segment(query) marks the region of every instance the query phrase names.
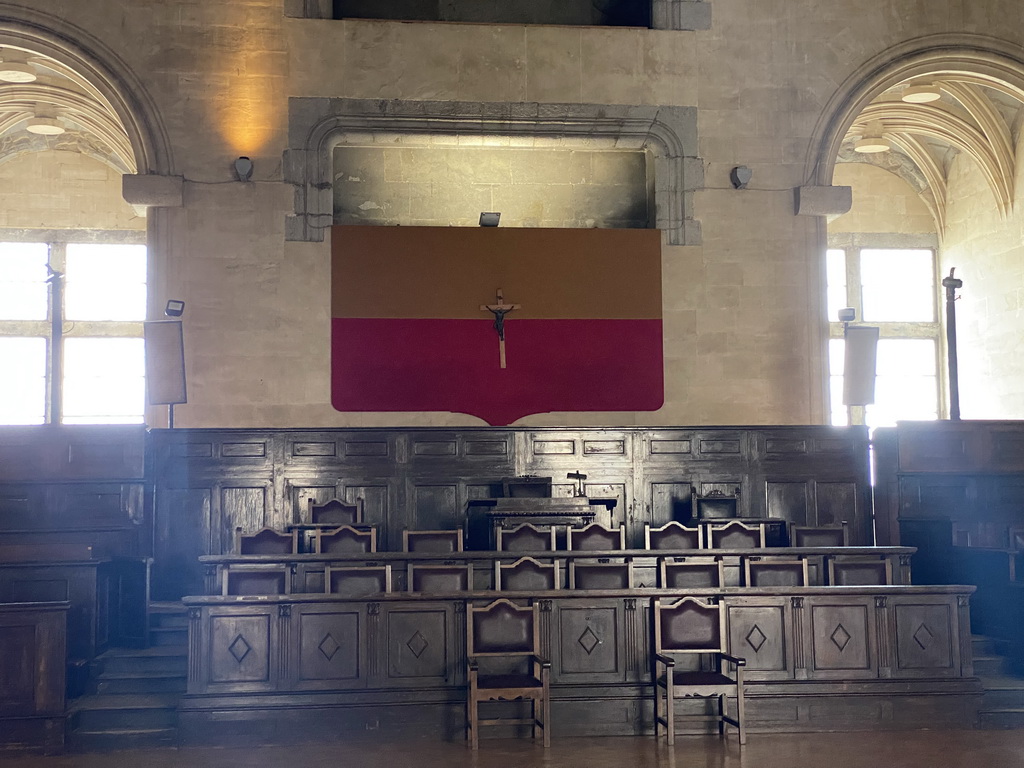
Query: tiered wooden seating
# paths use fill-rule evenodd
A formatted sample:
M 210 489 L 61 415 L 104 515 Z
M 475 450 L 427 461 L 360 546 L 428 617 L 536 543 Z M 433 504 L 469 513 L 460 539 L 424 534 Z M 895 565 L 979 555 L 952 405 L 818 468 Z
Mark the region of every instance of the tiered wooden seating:
M 804 526 L 792 526 L 790 535 L 791 545 L 797 547 L 830 547 L 847 546 L 849 542 L 849 535 L 848 524 L 845 522 L 837 526 L 822 526 L 818 527 Z
M 501 551 L 526 551 L 530 552 L 551 551 L 556 550 L 556 529 L 553 525 L 545 529 L 529 523 L 525 523 L 509 529 L 498 527 L 495 532 L 496 540 L 496 550 Z
M 403 552 L 434 552 L 447 553 L 462 552 L 464 548 L 464 534 L 462 528 L 451 530 L 427 530 L 417 531 L 403 530 Z
M 744 583 L 750 587 L 805 587 L 810 585 L 808 562 L 806 558 L 773 558 L 769 559 L 753 558 L 744 558 Z
M 600 563 L 571 561 L 569 567 L 569 588 L 585 590 L 629 589 L 633 588 L 633 566 L 632 562 L 620 563 Z
M 544 748 L 550 746 L 550 662 L 539 655 L 540 645 L 538 605 L 523 609 L 502 598 L 483 608 L 476 608 L 470 603 L 467 607 L 467 675 L 468 679 L 467 716 L 467 740 L 474 751 L 479 745 L 479 728 L 484 725 L 529 725 L 534 739 L 539 728 L 542 732 Z M 530 718 L 479 719 L 480 702 L 526 700 L 531 702 L 532 709 Z M 528 666 L 525 670 L 510 666 L 509 661 L 523 660 Z
M 659 563 L 659 575 L 658 586 L 662 588 L 681 589 L 706 588 L 719 588 L 725 585 L 724 567 L 721 560 L 710 560 L 675 562 L 669 562 L 662 558 Z
M 571 527 L 567 529 L 567 549 L 573 551 L 625 550 L 626 546 L 625 526 L 621 525 L 617 528 L 607 528 L 597 523 L 593 523 L 579 528 Z
M 676 521 L 672 521 L 662 526 L 655 528 L 645 523 L 644 535 L 645 541 L 645 548 L 649 550 L 660 550 L 669 549 L 676 550 L 704 548 L 702 527 L 687 527 Z
M 424 565 L 410 564 L 408 568 L 407 583 L 407 590 L 411 592 L 426 593 L 450 593 L 467 591 L 473 588 L 473 572 L 472 565 L 456 565 L 452 564 L 434 565 Z
M 746 742 L 743 670 L 746 664 L 745 659 L 726 653 L 727 644 L 724 605 L 713 606 L 695 598 L 685 597 L 673 604 L 663 604 L 659 598 L 653 601 L 654 626 L 653 637 L 655 667 L 654 682 L 655 737 L 660 739 L 663 728 L 667 733 L 667 743 L 673 746 L 675 738 L 675 698 L 718 698 L 718 732 L 723 735 L 726 722 L 737 728 L 740 745 Z M 678 655 L 711 657 L 712 671 L 705 671 L 701 668 L 676 669 Z M 728 696 L 736 696 L 737 713 L 735 718 L 726 715 Z M 724 674 L 723 667 L 727 663 L 735 669 L 734 678 Z
M 267 565 L 235 570 L 223 570 L 222 575 L 222 594 L 239 596 L 246 595 L 252 596 L 281 595 L 291 594 L 290 568 L 282 566 L 271 566 Z
M 538 591 L 560 589 L 560 581 L 557 563 L 544 564 L 530 557 L 523 557 L 510 564 L 505 564 L 495 560 L 495 574 L 494 578 L 495 590 L 524 591 Z
M 828 584 L 832 586 L 855 586 L 888 585 L 893 584 L 893 572 L 891 560 L 884 558 L 860 557 L 842 557 L 831 555 L 826 558 L 828 571 Z
M 738 521 L 734 521 L 721 525 L 709 525 L 706 532 L 707 537 L 706 546 L 711 549 L 724 548 L 765 548 L 766 536 L 764 523 L 750 524 Z
M 390 593 L 392 589 L 392 574 L 390 565 L 376 566 L 334 566 L 327 564 L 325 571 L 325 585 L 327 593 L 351 597 L 362 597 Z
M 348 525 L 332 530 L 317 530 L 313 536 L 313 551 L 317 554 L 337 554 L 372 553 L 377 551 L 376 529 L 360 530 Z
M 241 527 L 237 527 L 235 532 L 236 536 L 236 550 L 239 554 L 248 555 L 291 555 L 299 552 L 298 539 L 298 531 L 293 531 L 286 533 L 280 532 L 270 528 L 264 528 L 253 534 L 244 534 Z
M 349 504 L 336 498 L 317 505 L 312 497 L 308 502 L 308 517 L 311 524 L 327 526 L 356 526 L 364 524 L 364 504 L 362 498 L 357 499 L 356 504 Z

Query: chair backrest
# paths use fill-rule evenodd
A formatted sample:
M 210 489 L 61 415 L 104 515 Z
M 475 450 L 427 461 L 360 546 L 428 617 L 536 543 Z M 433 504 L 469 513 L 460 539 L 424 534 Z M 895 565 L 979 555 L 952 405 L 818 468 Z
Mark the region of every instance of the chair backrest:
M 848 524 L 844 521 L 841 525 L 812 527 L 808 526 L 793 526 L 791 530 L 791 545 L 797 547 L 825 547 L 848 546 Z
M 737 517 L 739 513 L 738 502 L 739 488 L 736 488 L 732 494 L 719 490 L 713 490 L 705 494 L 696 496 L 694 502 L 697 518 L 701 520 L 722 519 L 728 519 Z
M 888 585 L 893 583 L 892 563 L 888 559 L 864 558 L 830 557 L 828 561 L 828 580 L 830 586 L 855 586 Z
M 550 498 L 552 494 L 552 477 L 524 476 L 522 477 L 508 477 L 502 479 L 502 490 L 504 498 Z
M 725 635 L 724 626 L 724 604 L 712 605 L 696 598 L 684 597 L 672 604 L 665 604 L 659 599 L 654 600 L 654 630 L 655 652 L 684 653 L 709 653 L 723 651 Z
M 552 551 L 556 549 L 556 529 L 552 525 L 546 529 L 539 528 L 529 523 L 525 523 L 513 528 L 505 529 L 499 527 L 496 532 L 496 547 L 498 551 Z
M 246 595 L 257 596 L 282 595 L 290 593 L 289 569 L 285 567 L 271 567 L 251 568 L 247 567 L 234 569 L 228 568 L 223 571 L 222 595 Z
M 572 561 L 569 567 L 569 589 L 633 589 L 632 563 L 587 563 Z
M 699 549 L 703 547 L 702 529 L 698 527 L 687 527 L 676 521 L 672 521 L 660 527 L 654 528 L 645 523 L 645 548 L 649 550 L 674 550 Z
M 724 586 L 725 581 L 724 572 L 724 565 L 722 560 L 694 562 L 671 562 L 661 559 L 659 565 L 659 586 L 663 588 L 681 589 L 694 588 L 718 588 Z
M 407 591 L 427 593 L 446 593 L 468 591 L 472 589 L 473 581 L 473 570 L 472 565 L 425 565 L 409 564 L 407 574 Z
M 625 549 L 625 526 L 621 525 L 616 528 L 606 528 L 598 523 L 593 523 L 579 528 L 570 527 L 567 531 L 567 549 L 575 551 L 614 550 Z
M 467 607 L 467 656 L 500 656 L 533 654 L 539 652 L 539 621 L 537 617 L 538 606 L 521 607 L 504 598 L 493 602 L 484 607 L 476 607 L 469 603 Z
M 298 542 L 297 531 L 286 533 L 279 532 L 269 528 L 264 528 L 253 534 L 243 534 L 239 526 L 236 530 L 236 549 L 238 554 L 247 555 L 290 555 L 298 552 Z
M 314 553 L 325 554 L 339 554 L 377 552 L 376 533 L 376 528 L 361 531 L 349 526 L 343 526 L 333 530 L 316 530 L 313 537 Z
M 403 530 L 403 552 L 463 552 L 463 530 L 459 528 L 452 530 L 433 530 L 417 531 Z
M 734 521 L 721 525 L 709 525 L 706 534 L 707 538 L 706 545 L 710 548 L 764 548 L 766 540 L 765 528 L 763 523 L 749 524 L 738 521 Z
M 809 585 L 808 564 L 806 558 L 762 560 L 744 558 L 745 585 L 751 587 L 803 587 Z
M 388 593 L 392 591 L 391 565 L 375 566 L 335 566 L 328 564 L 325 569 L 325 591 L 330 594 L 335 594 L 351 597 L 361 597 L 370 595 Z
M 524 557 L 510 564 L 504 564 L 499 561 L 495 561 L 495 590 L 528 591 L 539 591 L 559 589 L 558 566 L 555 564 L 544 564 L 532 558 Z
M 308 500 L 309 521 L 314 524 L 343 526 L 348 525 L 353 526 L 363 524 L 364 520 L 364 504 L 362 498 L 357 499 L 355 504 L 349 504 L 336 498 L 317 505 L 313 499 Z

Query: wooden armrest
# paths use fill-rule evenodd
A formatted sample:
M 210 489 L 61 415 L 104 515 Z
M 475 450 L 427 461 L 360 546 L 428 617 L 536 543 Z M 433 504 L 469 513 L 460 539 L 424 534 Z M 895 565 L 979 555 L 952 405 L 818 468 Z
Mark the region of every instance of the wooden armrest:
M 721 658 L 733 663 L 738 667 L 743 667 L 747 664 L 745 658 L 735 656 L 722 652 L 718 654 Z
M 675 659 L 668 655 L 659 653 L 655 655 L 656 661 L 665 665 L 669 667 L 674 667 L 675 663 Z
M 477 659 L 469 659 L 467 662 L 467 667 L 470 672 L 479 672 L 479 665 Z
M 550 669 L 552 665 L 551 666 L 551 661 L 538 655 L 533 655 L 532 659 L 534 663 L 538 664 L 544 669 Z

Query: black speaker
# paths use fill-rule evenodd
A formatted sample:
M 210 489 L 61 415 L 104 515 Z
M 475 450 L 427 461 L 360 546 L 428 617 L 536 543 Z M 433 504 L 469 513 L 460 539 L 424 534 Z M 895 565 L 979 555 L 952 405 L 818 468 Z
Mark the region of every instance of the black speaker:
M 187 403 L 182 321 L 152 321 L 144 323 L 146 369 L 148 400 L 151 405 Z
M 879 336 L 879 328 L 864 326 L 847 326 L 845 334 L 844 378 L 843 405 L 867 405 L 875 402 L 875 387 L 877 344 Z

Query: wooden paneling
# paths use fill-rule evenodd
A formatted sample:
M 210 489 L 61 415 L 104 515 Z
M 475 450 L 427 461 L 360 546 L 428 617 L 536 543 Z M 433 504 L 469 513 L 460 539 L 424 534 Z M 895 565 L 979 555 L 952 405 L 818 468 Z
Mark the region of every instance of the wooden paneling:
M 727 616 L 729 639 L 729 652 L 747 660 L 745 675 L 747 680 L 772 679 L 793 679 L 794 673 L 792 632 L 788 629 L 792 624 L 789 598 L 737 598 L 727 603 Z
M 365 633 L 365 609 L 357 604 L 347 608 L 332 606 L 330 610 L 305 609 L 293 613 L 292 621 L 296 624 L 298 653 L 297 682 L 299 687 L 306 689 L 365 686 L 367 673 Z
M 834 600 L 821 599 L 808 604 L 808 628 L 807 639 L 811 654 L 810 668 L 814 678 L 823 679 L 846 678 L 876 678 L 875 637 L 874 615 L 869 600 L 861 598 L 838 598 Z

